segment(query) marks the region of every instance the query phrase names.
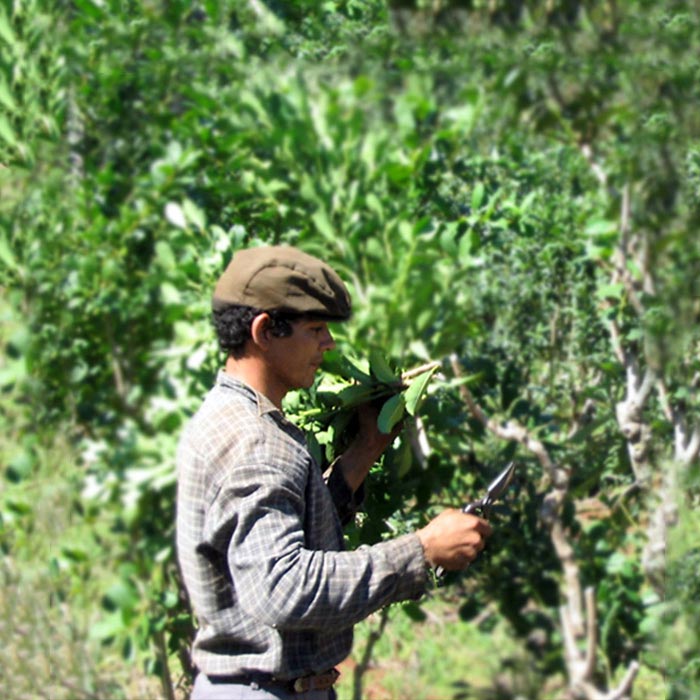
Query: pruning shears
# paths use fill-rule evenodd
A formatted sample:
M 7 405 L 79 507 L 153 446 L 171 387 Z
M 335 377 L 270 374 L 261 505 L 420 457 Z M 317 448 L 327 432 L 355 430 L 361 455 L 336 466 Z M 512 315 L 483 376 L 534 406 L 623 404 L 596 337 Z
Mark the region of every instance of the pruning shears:
M 516 463 L 512 461 L 506 467 L 489 485 L 484 495 L 481 499 L 464 504 L 462 508 L 462 512 L 476 515 L 485 519 L 489 518 L 492 507 L 511 482 L 515 472 Z M 436 574 L 439 578 L 443 576 L 445 570 L 441 567 L 436 568 Z

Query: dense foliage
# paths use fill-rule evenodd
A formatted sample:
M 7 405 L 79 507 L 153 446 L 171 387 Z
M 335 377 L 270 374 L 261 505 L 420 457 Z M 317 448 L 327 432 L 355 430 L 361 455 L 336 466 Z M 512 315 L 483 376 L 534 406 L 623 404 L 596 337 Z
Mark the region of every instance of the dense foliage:
M 667 677 L 669 698 L 693 698 L 698 691 L 696 602 L 699 409 L 698 384 L 700 169 L 698 7 L 679 2 L 475 2 L 471 3 L 287 2 L 120 3 L 77 0 L 64 6 L 29 0 L 0 7 L 0 254 L 5 314 L 12 322 L 0 378 L 4 399 L 25 411 L 25 436 L 6 461 L 1 513 L 3 553 L 13 557 L 12 528 L 30 522 L 34 506 L 13 494 L 11 485 L 32 479 L 36 429 L 67 432 L 84 456 L 76 506 L 88 521 L 106 512 L 115 569 L 114 585 L 104 591 L 104 618 L 94 634 L 132 654 L 144 649 L 167 690 L 176 655 L 187 674 L 191 618 L 178 583 L 172 543 L 175 444 L 184 420 L 194 410 L 220 362 L 208 320 L 211 284 L 237 247 L 288 242 L 327 259 L 349 283 L 355 310 L 352 321 L 334 330 L 339 344 L 313 392 L 289 397 L 288 412 L 309 424 L 312 405 L 348 389 L 348 358 L 368 359 L 377 377 L 436 363 L 421 404 L 412 401 L 404 432 L 372 475 L 365 515 L 349 536 L 355 545 L 410 529 L 441 507 L 479 492 L 509 458 L 519 460 L 518 478 L 499 511 L 490 555 L 452 583 L 469 594 L 459 612 L 466 622 L 493 604 L 521 638 L 541 674 L 564 673 L 572 697 L 605 697 L 638 667 Z M 60 565 L 84 577 L 87 546 L 62 552 Z M 331 457 L 334 436 L 324 424 L 315 436 L 315 449 Z

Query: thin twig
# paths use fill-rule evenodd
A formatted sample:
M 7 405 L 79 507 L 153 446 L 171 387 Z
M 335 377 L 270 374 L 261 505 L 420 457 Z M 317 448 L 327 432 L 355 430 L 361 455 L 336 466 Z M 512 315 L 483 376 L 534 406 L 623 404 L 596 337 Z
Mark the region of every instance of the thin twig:
M 426 372 L 439 368 L 442 364 L 438 361 L 431 361 L 406 371 L 402 373 L 401 377 L 403 381 L 408 381 Z
M 376 629 L 372 629 L 368 636 L 366 645 L 361 659 L 353 671 L 353 700 L 362 700 L 362 684 L 364 676 L 368 669 L 371 662 L 372 653 L 375 645 L 381 639 L 387 624 L 389 617 L 389 608 L 386 607 L 381 610 L 380 617 L 380 623 Z

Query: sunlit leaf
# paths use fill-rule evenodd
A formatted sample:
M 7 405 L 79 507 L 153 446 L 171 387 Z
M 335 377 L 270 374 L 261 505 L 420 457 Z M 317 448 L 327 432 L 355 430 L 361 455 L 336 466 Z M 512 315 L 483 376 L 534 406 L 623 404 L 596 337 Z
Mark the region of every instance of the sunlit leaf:
M 206 220 L 204 212 L 195 204 L 189 199 L 185 199 L 182 205 L 182 212 L 185 219 L 195 225 L 194 226 L 200 230 L 204 230 L 206 226 Z
M 14 131 L 11 126 L 9 121 L 4 115 L 0 114 L 0 138 L 6 142 L 11 146 L 17 146 L 17 139 Z
M 11 26 L 6 12 L 5 7 L 0 6 L 0 38 L 10 46 L 14 46 L 17 40 Z
M 165 217 L 170 223 L 179 228 L 186 229 L 187 227 L 187 220 L 184 212 L 180 204 L 173 202 L 168 202 L 165 207 Z
M 17 260 L 5 236 L 0 234 L 0 262 L 10 270 L 15 271 L 19 270 Z
M 471 205 L 473 211 L 476 211 L 480 208 L 484 198 L 485 192 L 485 188 L 482 182 L 478 182 L 475 186 L 472 192 Z
M 415 415 L 418 411 L 426 390 L 431 378 L 438 368 L 437 365 L 428 370 L 412 380 L 410 385 L 405 392 L 406 411 L 411 415 Z
M 15 110 L 16 106 L 16 102 L 11 92 L 6 79 L 4 75 L 0 74 L 0 104 L 4 105 L 11 112 Z

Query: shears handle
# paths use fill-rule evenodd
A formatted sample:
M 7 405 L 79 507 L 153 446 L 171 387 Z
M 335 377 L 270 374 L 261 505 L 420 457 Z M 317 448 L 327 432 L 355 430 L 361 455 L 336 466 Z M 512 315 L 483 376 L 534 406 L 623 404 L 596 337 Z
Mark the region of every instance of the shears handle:
M 484 517 L 484 510 L 482 504 L 479 502 L 472 502 L 464 505 L 461 509 L 463 513 L 476 515 L 480 517 Z
M 482 503 L 478 501 L 465 504 L 461 509 L 463 513 L 475 515 L 479 517 L 485 517 L 484 510 Z M 438 566 L 435 571 L 437 578 L 440 579 L 444 576 L 445 571 L 443 567 Z M 464 569 L 468 568 L 470 564 L 467 564 Z

